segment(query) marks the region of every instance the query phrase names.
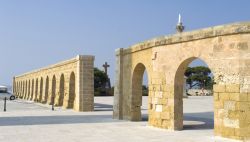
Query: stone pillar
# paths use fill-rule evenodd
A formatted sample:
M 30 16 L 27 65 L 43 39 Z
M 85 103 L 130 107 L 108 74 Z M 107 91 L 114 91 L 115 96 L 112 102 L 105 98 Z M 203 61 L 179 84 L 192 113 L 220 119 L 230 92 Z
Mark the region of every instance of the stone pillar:
M 93 111 L 94 109 L 94 56 L 86 55 L 78 55 L 77 58 L 77 62 L 76 81 L 76 94 L 74 106 L 74 110 L 79 111 Z
M 123 102 L 122 104 L 123 96 L 123 82 L 122 84 L 123 78 L 123 49 L 121 48 L 116 50 L 116 72 L 115 81 L 114 96 L 113 113 L 113 118 L 116 119 L 123 119 Z
M 215 135 L 224 137 L 229 138 L 244 140 L 250 140 L 250 98 L 249 93 L 242 91 L 244 90 L 240 87 L 245 85 L 241 84 L 241 85 L 237 84 L 220 84 L 218 85 L 214 85 L 214 102 L 215 108 L 214 119 L 215 123 L 214 125 Z

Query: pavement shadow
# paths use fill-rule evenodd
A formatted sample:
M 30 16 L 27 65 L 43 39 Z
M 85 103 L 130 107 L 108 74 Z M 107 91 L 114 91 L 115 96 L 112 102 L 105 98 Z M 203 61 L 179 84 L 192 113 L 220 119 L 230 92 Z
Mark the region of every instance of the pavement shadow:
M 90 123 L 108 123 L 121 122 L 118 120 L 114 120 L 111 115 L 63 115 L 59 116 L 29 116 L 11 117 L 0 117 L 0 126 L 10 126 L 29 125 L 44 125 L 63 124 L 71 124 Z
M 98 103 L 94 103 L 94 111 L 113 111 L 113 105 L 105 104 Z
M 214 129 L 214 112 L 200 112 L 198 113 L 184 113 L 184 122 L 183 129 L 186 130 L 192 130 L 196 129 L 194 130 L 210 129 Z

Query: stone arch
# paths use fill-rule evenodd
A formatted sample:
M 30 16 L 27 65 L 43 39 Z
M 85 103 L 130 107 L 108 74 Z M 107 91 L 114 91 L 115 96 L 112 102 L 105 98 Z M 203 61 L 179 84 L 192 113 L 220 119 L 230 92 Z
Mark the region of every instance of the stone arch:
M 22 81 L 20 81 L 20 92 L 19 90 L 20 94 L 19 94 L 21 97 L 22 93 Z
M 70 75 L 69 86 L 69 94 L 68 103 L 68 107 L 66 108 L 74 108 L 75 94 L 75 74 L 73 71 Z
M 146 70 L 146 68 L 144 64 L 140 63 L 138 63 L 133 70 L 132 77 L 132 81 L 131 85 L 132 90 L 131 103 L 131 111 L 130 120 L 135 121 L 141 121 L 142 119 L 141 109 L 142 103 L 142 93 L 143 77 L 144 73 Z
M 25 80 L 24 85 L 24 94 L 21 96 L 19 97 L 24 98 L 26 95 L 26 85 L 27 87 L 26 82 Z
M 47 75 L 46 80 L 45 87 L 45 91 L 44 102 L 42 103 L 47 103 L 48 99 L 49 87 L 49 77 Z
M 39 96 L 38 101 L 41 102 L 42 101 L 43 87 L 43 77 L 41 77 L 40 82 L 40 86 L 39 86 L 40 88 L 39 92 Z
M 36 79 L 35 88 L 35 94 L 34 101 L 38 101 L 38 78 Z
M 24 99 L 29 99 L 30 97 L 30 79 L 28 83 L 28 89 L 27 87 L 28 90 L 28 94 L 26 98 Z
M 201 60 L 208 65 L 209 65 L 209 61 L 207 60 L 205 60 L 199 57 L 191 57 L 182 61 L 179 65 L 176 71 L 174 79 L 174 116 L 174 129 L 177 130 L 182 130 L 183 128 L 183 92 L 184 78 L 184 74 L 189 64 L 196 59 L 200 59 Z M 211 70 L 210 65 L 208 68 L 210 69 L 213 74 L 212 68 Z
M 65 91 L 64 93 L 65 89 L 65 83 L 64 74 L 61 74 L 60 78 L 60 82 L 59 86 L 60 84 L 59 89 L 59 95 L 58 102 L 58 106 L 63 106 L 64 97 Z
M 25 88 L 24 83 L 26 82 L 22 81 L 22 86 L 23 84 L 22 89 L 22 96 L 24 96 L 24 90 Z
M 21 94 L 21 82 L 17 83 L 19 84 L 18 87 L 18 96 L 22 95 Z
M 52 86 L 51 90 L 52 92 L 51 93 L 50 104 L 54 104 L 55 103 L 56 91 L 56 78 L 54 74 L 53 76 L 52 80 L 52 84 L 51 88 Z
M 31 95 L 30 100 L 33 100 L 34 94 L 34 79 L 32 79 L 31 91 Z
M 19 89 L 18 93 L 19 91 L 19 96 L 21 96 L 21 82 L 19 82 L 19 88 L 18 91 Z

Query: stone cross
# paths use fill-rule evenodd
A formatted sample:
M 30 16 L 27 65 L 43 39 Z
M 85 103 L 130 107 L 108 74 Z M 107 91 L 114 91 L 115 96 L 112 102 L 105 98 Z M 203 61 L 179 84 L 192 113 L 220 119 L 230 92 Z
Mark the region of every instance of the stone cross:
M 105 62 L 105 64 L 103 64 L 104 69 L 106 74 L 107 74 L 107 70 L 109 66 L 110 67 L 111 66 L 107 64 L 109 63 Z

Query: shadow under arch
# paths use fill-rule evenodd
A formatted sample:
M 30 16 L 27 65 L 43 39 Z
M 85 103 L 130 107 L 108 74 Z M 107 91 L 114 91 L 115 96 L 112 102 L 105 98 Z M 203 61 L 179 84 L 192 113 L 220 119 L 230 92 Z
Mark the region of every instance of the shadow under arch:
M 63 105 L 64 97 L 65 91 L 64 93 L 65 87 L 65 83 L 64 74 L 61 74 L 60 79 L 59 89 L 59 93 L 58 104 L 56 105 L 61 106 Z
M 56 89 L 56 78 L 54 74 L 53 76 L 52 80 L 52 84 L 51 88 L 52 86 L 51 90 L 52 92 L 51 91 L 50 105 L 54 104 L 55 103 Z
M 42 98 L 43 90 L 43 77 L 41 77 L 40 80 L 40 87 L 39 98 L 39 102 L 42 102 Z
M 34 101 L 37 101 L 38 103 L 38 78 L 36 79 L 35 88 L 35 94 Z
M 70 75 L 69 86 L 69 92 L 68 103 L 67 108 L 74 108 L 75 96 L 75 73 L 73 72 L 72 71 Z
M 197 59 L 198 59 L 204 62 L 211 71 L 212 74 L 213 72 L 209 65 L 209 62 L 199 57 L 191 57 L 182 61 L 179 65 L 176 71 L 174 81 L 174 130 L 182 130 L 183 128 L 183 119 L 184 121 L 183 112 L 183 92 L 184 78 L 184 74 L 186 70 L 190 63 Z
M 28 82 L 28 93 L 26 98 L 24 98 L 28 100 L 30 97 L 31 93 L 30 89 L 31 85 L 30 84 L 30 79 Z
M 30 100 L 33 100 L 34 94 L 34 79 L 32 79 L 31 91 L 31 95 Z
M 142 90 L 143 80 L 144 72 L 147 72 L 147 77 L 149 80 L 149 75 L 145 65 L 142 63 L 138 63 L 133 70 L 132 76 L 131 91 L 131 109 L 130 120 L 133 121 L 141 121 L 148 118 L 142 118 L 141 105 L 142 107 L 142 94 L 143 94 Z
M 49 78 L 47 75 L 45 85 L 45 94 L 43 103 L 47 103 L 48 102 L 48 98 L 49 86 Z

